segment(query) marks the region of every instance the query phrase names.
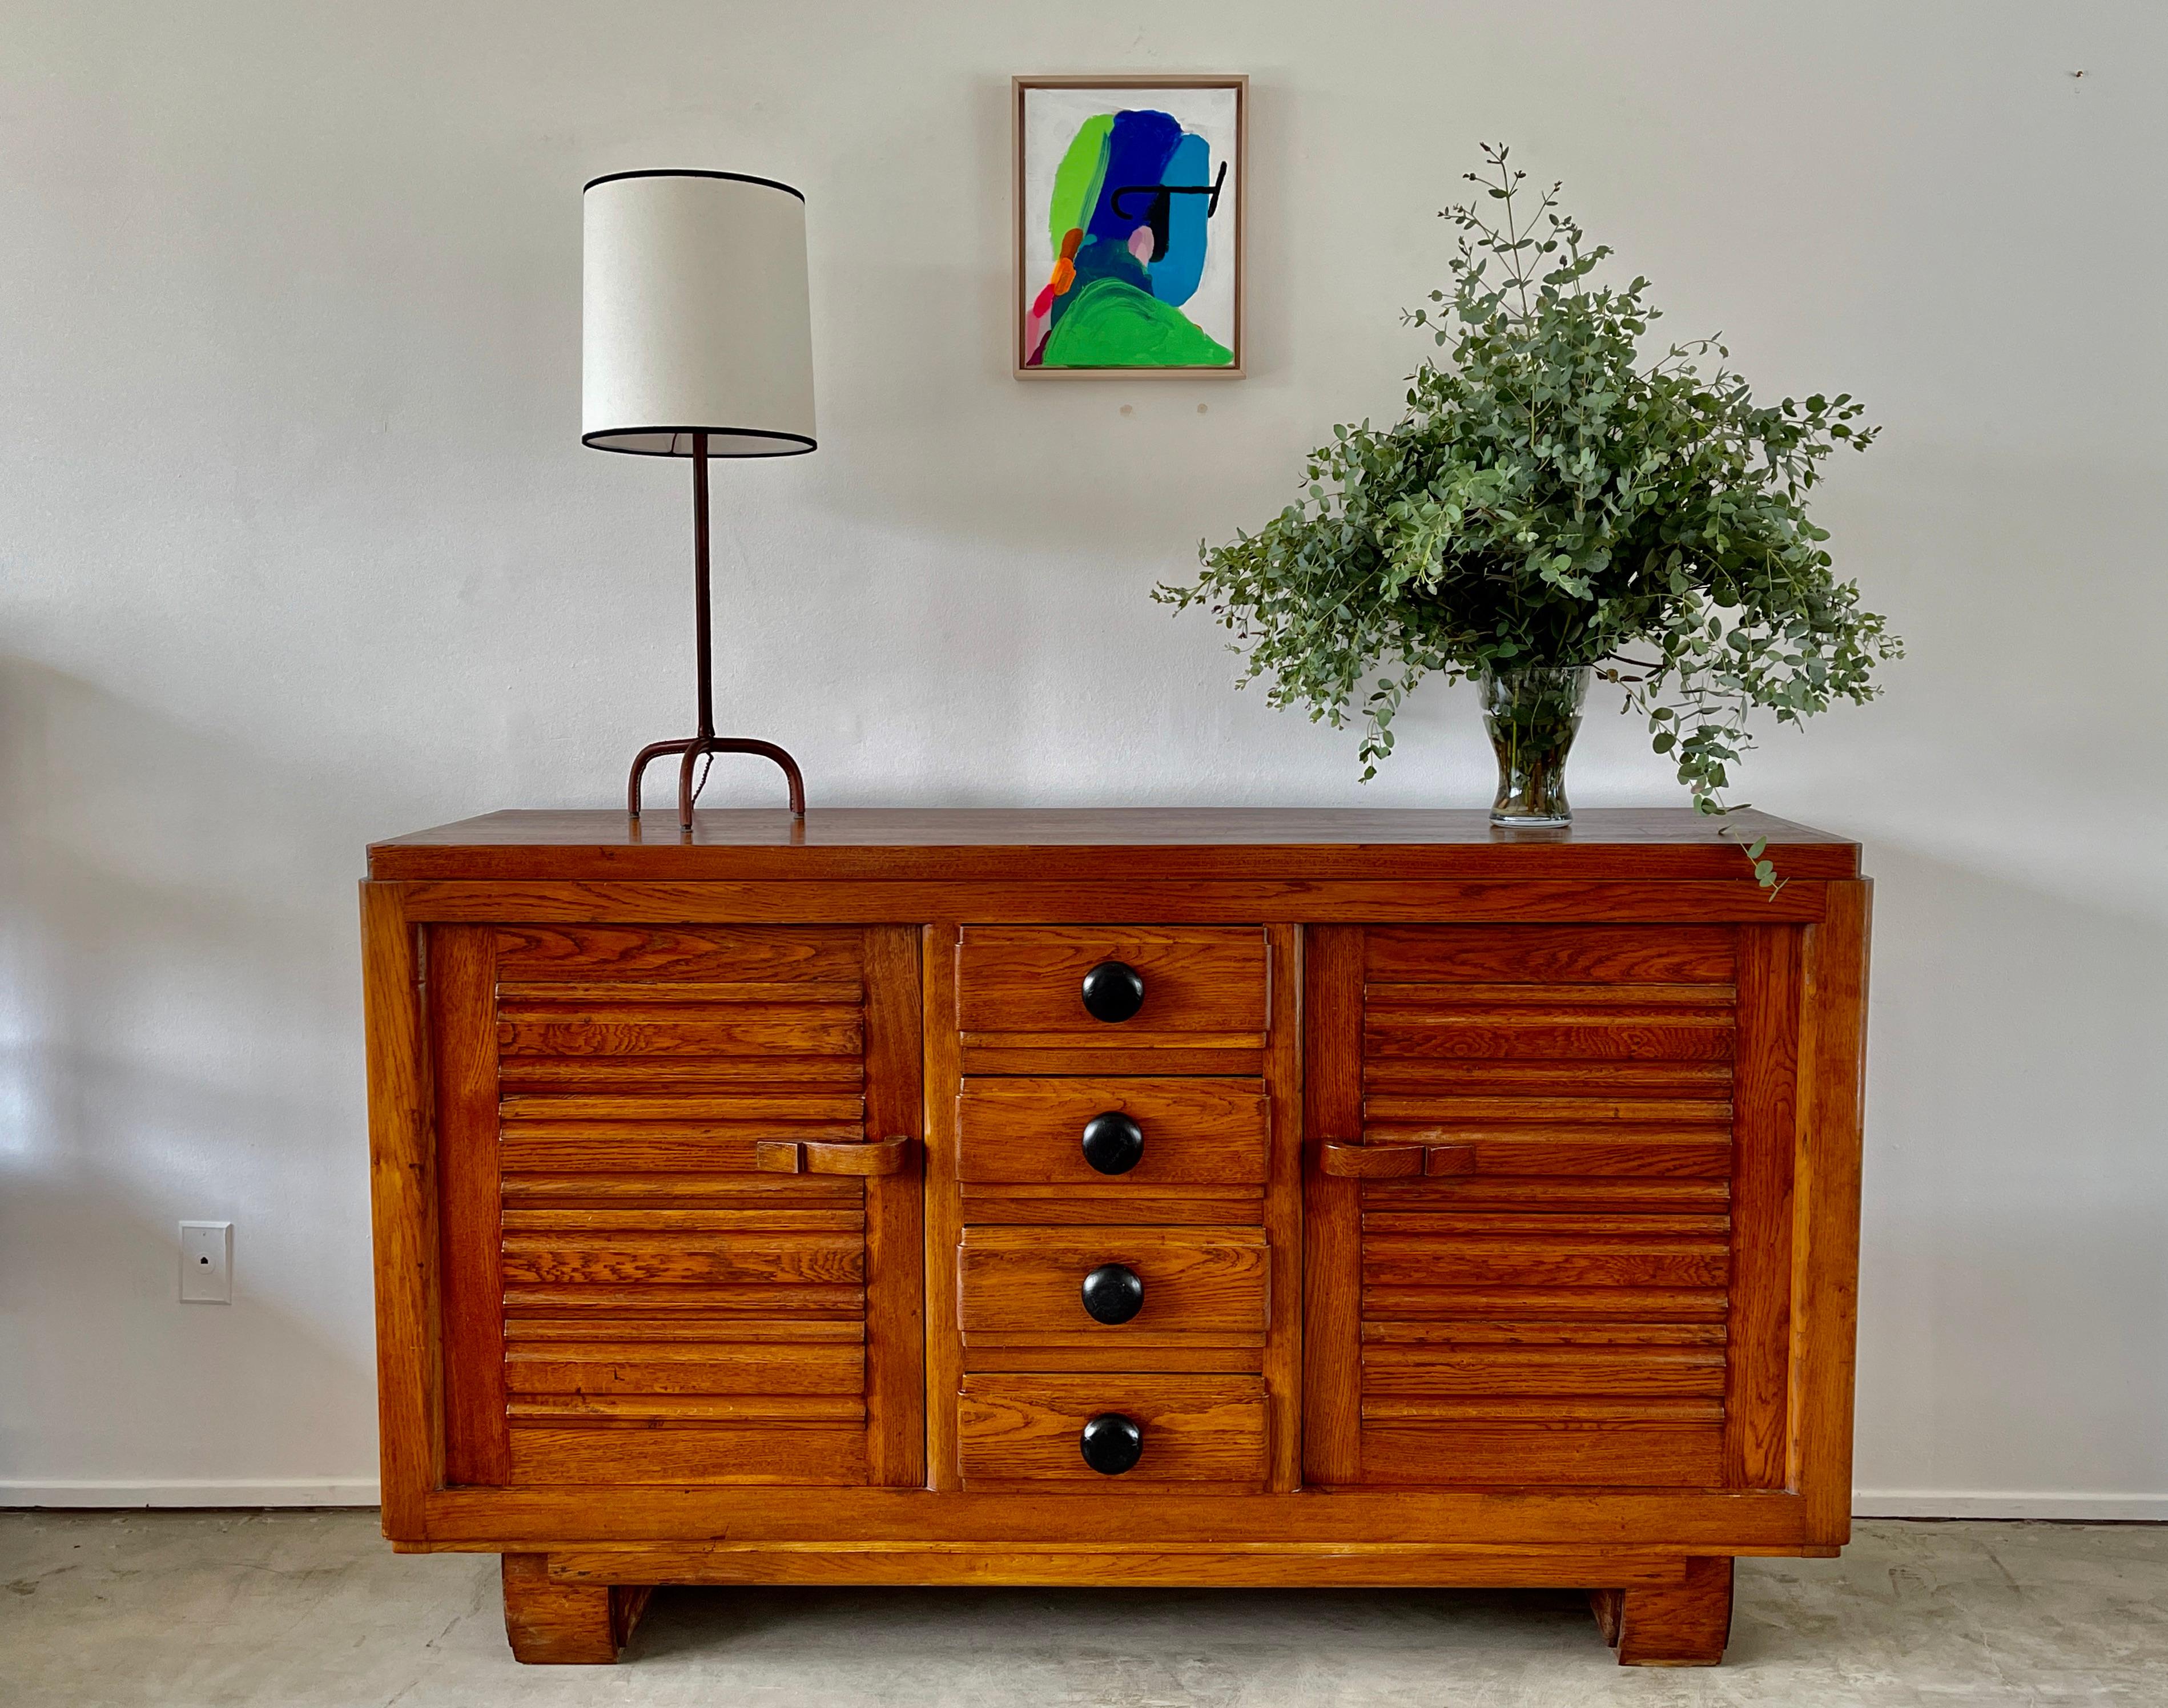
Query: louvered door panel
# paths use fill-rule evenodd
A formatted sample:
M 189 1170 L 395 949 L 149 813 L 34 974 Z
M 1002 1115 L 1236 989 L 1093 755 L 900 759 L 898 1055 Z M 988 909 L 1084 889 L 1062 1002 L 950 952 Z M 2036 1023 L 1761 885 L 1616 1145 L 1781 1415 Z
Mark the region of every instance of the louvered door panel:
M 1688 1488 L 1781 1486 L 1790 1133 L 1792 928 L 1487 925 L 1314 932 L 1311 1005 L 1312 1134 L 1378 1146 L 1448 1147 L 1458 1171 L 1311 1182 L 1313 1358 L 1328 1361 L 1309 1381 L 1311 1481 L 1378 1485 L 1583 1485 Z
M 440 927 L 433 937 L 429 985 L 438 1062 L 445 1251 L 447 1479 L 465 1483 L 913 1483 L 922 1477 L 917 1288 L 918 1172 L 872 1177 L 762 1172 L 757 1148 L 764 1141 L 855 1142 L 918 1131 L 916 934 L 888 928 L 563 926 Z

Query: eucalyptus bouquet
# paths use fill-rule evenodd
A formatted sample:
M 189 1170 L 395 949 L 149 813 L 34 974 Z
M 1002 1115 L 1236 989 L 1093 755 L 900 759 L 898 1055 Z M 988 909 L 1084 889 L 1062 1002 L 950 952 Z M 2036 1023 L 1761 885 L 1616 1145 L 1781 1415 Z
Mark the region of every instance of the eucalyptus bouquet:
M 1443 210 L 1461 231 L 1449 288 L 1405 316 L 1452 353 L 1411 375 L 1404 417 L 1387 429 L 1342 426 L 1308 460 L 1306 494 L 1255 533 L 1204 550 L 1197 581 L 1155 590 L 1164 603 L 1205 606 L 1249 655 L 1242 682 L 1267 677 L 1269 701 L 1340 725 L 1371 671 L 1361 756 L 1366 782 L 1392 750 L 1394 714 L 1426 673 L 1500 681 L 1533 668 L 1588 666 L 1623 688 L 1703 812 L 1720 812 L 1730 767 L 1751 744 L 1746 717 L 1756 706 L 1793 724 L 1841 699 L 1870 700 L 1873 665 L 1902 654 L 1882 618 L 1860 608 L 1856 586 L 1837 581 L 1804 499 L 1839 447 L 1863 450 L 1877 436 L 1848 394 L 1758 406 L 1715 339 L 1671 344 L 1651 361 L 1641 351 L 1655 310 L 1643 278 L 1616 289 L 1591 278 L 1612 254 L 1560 211 L 1556 183 L 1532 208 L 1506 147 L 1485 147 L 1478 200 Z

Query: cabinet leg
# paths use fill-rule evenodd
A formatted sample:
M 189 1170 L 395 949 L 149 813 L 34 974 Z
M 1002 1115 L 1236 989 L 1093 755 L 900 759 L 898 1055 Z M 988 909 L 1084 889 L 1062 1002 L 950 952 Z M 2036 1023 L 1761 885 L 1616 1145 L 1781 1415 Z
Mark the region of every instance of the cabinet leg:
M 573 1584 L 550 1580 L 545 1553 L 502 1555 L 502 1579 L 507 1636 L 516 1659 L 525 1663 L 612 1663 L 629 1639 L 652 1593 L 651 1586 Z
M 1615 1648 L 1621 1665 L 1672 1666 L 1718 1665 L 1728 1642 L 1732 1612 L 1734 1562 L 1730 1557 L 1687 1558 L 1684 1583 L 1663 1588 L 1601 1589 L 1591 1591 L 1591 1610 L 1607 1643 Z

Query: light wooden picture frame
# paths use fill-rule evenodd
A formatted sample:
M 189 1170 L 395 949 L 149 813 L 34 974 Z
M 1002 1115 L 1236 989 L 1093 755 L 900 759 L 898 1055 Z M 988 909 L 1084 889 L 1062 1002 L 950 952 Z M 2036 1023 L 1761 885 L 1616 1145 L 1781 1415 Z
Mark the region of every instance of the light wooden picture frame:
M 1244 220 L 1246 203 L 1247 77 L 1239 75 L 1113 74 L 1022 77 L 1012 78 L 1014 273 L 1012 294 L 1014 370 L 1018 378 L 1241 378 L 1244 371 Z

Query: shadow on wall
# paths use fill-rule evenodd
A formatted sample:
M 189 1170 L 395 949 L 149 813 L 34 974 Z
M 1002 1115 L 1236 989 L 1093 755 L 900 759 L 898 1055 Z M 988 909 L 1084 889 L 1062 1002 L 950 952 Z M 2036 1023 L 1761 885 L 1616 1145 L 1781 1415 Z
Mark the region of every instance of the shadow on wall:
M 282 765 L 245 745 L 182 726 L 52 670 L 11 660 L 0 666 L 0 786 L 8 806 L 0 840 L 0 1289 L 8 1343 L 0 1394 L 0 1480 L 337 1477 L 373 1474 L 365 1162 L 353 897 L 357 808 L 330 800 L 334 778 Z M 178 1303 L 176 1220 L 205 1217 L 236 1222 L 236 1304 L 230 1309 Z
M 2168 1360 L 2162 1357 L 2168 1288 L 2168 926 L 2118 908 L 2118 890 L 2091 906 L 1879 843 L 1866 851 L 1877 888 L 1869 1051 L 1857 1483 L 1873 1491 L 2155 1493 L 2168 1486 Z

